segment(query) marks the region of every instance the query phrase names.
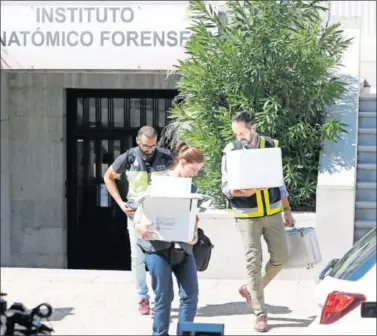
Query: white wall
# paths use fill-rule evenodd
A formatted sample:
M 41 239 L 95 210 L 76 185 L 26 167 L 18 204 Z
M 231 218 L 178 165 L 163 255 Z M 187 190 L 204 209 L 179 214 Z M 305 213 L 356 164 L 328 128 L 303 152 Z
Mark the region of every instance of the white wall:
M 360 18 L 360 76 L 366 79 L 371 86 L 376 86 L 376 1 L 330 1 L 330 12 L 331 16 L 342 18 L 347 20 L 356 18 Z
M 348 20 L 343 18 L 342 27 L 347 38 L 354 38 L 353 43 L 344 55 L 342 62 L 344 66 L 338 73 L 347 84 L 347 92 L 333 105 L 328 107 L 327 112 L 328 119 L 336 119 L 347 125 L 346 129 L 348 133 L 342 134 L 340 139 L 336 142 L 326 141 L 321 153 L 316 196 L 316 212 L 317 220 L 316 229 L 323 258 L 327 260 L 342 256 L 353 245 L 354 237 L 355 204 L 356 188 L 357 144 L 359 99 L 359 70 L 360 26 L 358 18 Z M 339 17 L 333 20 L 338 21 Z
M 200 220 L 199 225 L 211 240 L 214 246 L 213 252 L 209 266 L 207 270 L 199 273 L 199 278 L 214 279 L 239 279 L 241 282 L 246 280 L 245 258 L 240 234 L 236 226 L 235 220 L 231 214 L 225 210 L 208 209 L 204 212 L 199 214 Z M 276 278 L 280 280 L 294 280 L 292 281 L 315 280 L 318 276 L 318 271 L 322 264 L 310 270 L 304 269 L 284 269 Z M 316 227 L 316 213 L 294 213 L 293 215 L 296 221 L 296 227 Z M 269 256 L 266 243 L 262 237 L 263 262 L 263 266 L 268 262 Z

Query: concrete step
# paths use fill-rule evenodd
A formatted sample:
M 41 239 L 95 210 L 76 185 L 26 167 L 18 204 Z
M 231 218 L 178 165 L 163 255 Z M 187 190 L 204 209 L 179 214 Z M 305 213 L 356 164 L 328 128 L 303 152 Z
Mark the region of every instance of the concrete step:
M 374 99 L 360 99 L 359 104 L 359 109 L 360 111 L 369 112 L 375 112 L 376 110 L 376 100 Z
M 357 221 L 355 222 L 354 235 L 354 243 L 355 243 L 363 237 L 372 229 L 375 227 L 376 227 L 376 221 L 371 221 L 365 220 L 367 221 Z
M 360 92 L 359 107 L 359 111 L 368 112 L 376 112 L 376 87 L 366 87 Z
M 369 209 L 376 209 L 377 207 L 377 206 L 376 202 L 370 201 L 358 201 L 360 202 L 356 202 L 356 208 Z
M 377 145 L 376 136 L 377 132 L 376 128 L 360 128 L 358 134 L 358 144 L 361 145 L 366 146 L 364 145 L 371 146 L 375 146 Z
M 376 202 L 377 200 L 376 189 L 377 183 L 375 182 L 359 182 L 357 183 L 356 194 L 356 201 L 371 201 Z
M 368 129 L 366 128 L 372 129 L 376 129 L 376 110 L 372 111 L 367 111 L 359 110 L 362 112 L 359 112 L 359 128 L 362 129 Z
M 358 163 L 357 166 L 357 182 L 376 182 L 376 164 L 372 164 Z
M 376 157 L 376 151 L 377 147 L 375 146 L 359 145 L 358 148 L 358 163 L 365 164 L 374 164 L 377 162 Z
M 376 227 L 376 221 L 368 220 L 358 220 L 360 221 L 355 221 L 355 226 L 362 229 L 370 230 Z
M 376 202 L 370 201 L 359 201 L 357 202 L 356 203 L 355 220 L 358 221 L 376 221 L 377 216 L 376 215 L 376 210 L 377 206 Z

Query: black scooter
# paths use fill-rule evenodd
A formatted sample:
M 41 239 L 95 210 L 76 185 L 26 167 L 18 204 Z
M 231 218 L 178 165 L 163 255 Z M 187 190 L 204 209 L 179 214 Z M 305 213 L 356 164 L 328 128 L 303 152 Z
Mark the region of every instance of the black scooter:
M 0 335 L 3 336 L 28 336 L 51 335 L 54 330 L 40 321 L 47 320 L 52 315 L 53 309 L 48 303 L 43 303 L 30 310 L 25 307 L 22 303 L 13 303 L 8 310 L 7 303 L 3 298 L 6 294 L 1 292 L 0 303 L 1 314 Z

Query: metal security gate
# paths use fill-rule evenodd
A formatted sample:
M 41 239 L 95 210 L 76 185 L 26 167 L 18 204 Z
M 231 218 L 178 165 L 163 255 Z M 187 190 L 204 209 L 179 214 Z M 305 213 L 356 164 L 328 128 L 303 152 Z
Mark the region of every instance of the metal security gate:
M 154 126 L 160 134 L 167 121 L 167 113 L 177 92 L 173 90 L 74 90 L 68 89 L 67 94 L 67 177 L 66 187 L 67 207 L 67 240 L 68 268 L 81 269 L 130 270 L 130 247 L 125 214 L 119 208 L 108 193 L 104 184 L 103 175 L 117 156 L 136 145 L 135 139 L 139 128 L 145 125 Z

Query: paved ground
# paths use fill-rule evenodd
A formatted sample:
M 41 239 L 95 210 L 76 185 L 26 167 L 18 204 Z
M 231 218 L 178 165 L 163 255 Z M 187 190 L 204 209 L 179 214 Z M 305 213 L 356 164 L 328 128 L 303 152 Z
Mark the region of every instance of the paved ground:
M 30 308 L 42 302 L 49 302 L 55 308 L 52 323 L 57 335 L 151 335 L 152 318 L 145 316 L 140 316 L 137 312 L 135 304 L 136 298 L 130 272 L 89 271 L 1 268 L 1 291 L 8 293 L 7 302 L 21 301 Z M 266 290 L 266 300 L 269 305 L 270 334 L 302 335 L 316 313 L 316 307 L 313 295 L 314 281 L 301 281 L 275 280 Z M 241 282 L 237 280 L 220 280 L 200 279 L 200 302 L 196 322 L 225 323 L 225 335 L 249 335 L 256 334 L 253 329 L 253 316 L 249 311 L 245 303 L 237 294 L 237 289 Z M 173 306 L 172 321 L 170 335 L 176 335 L 176 329 L 178 301 L 176 297 Z

